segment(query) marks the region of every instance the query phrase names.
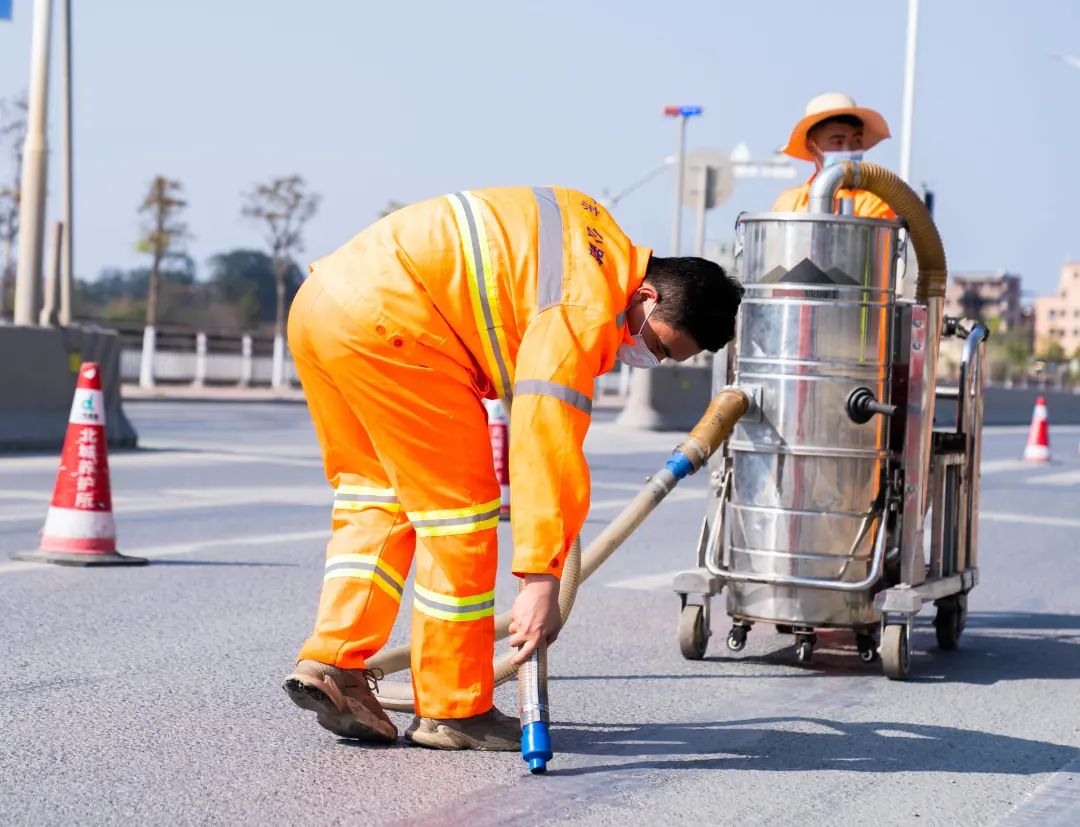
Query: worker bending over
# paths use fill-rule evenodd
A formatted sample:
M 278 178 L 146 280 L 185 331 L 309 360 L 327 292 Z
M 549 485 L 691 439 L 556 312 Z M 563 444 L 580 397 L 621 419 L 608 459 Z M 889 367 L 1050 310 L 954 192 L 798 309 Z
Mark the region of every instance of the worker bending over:
M 851 97 L 842 93 L 825 93 L 815 97 L 807 104 L 804 116 L 795 126 L 787 143 L 781 151 L 793 157 L 815 163 L 815 173 L 805 184 L 784 191 L 773 204 L 773 212 L 804 212 L 808 210 L 809 191 L 815 176 L 825 167 L 848 160 L 862 160 L 864 152 L 890 136 L 886 121 L 879 113 L 871 109 L 857 106 Z M 861 217 L 874 218 L 896 218 L 895 214 L 887 204 L 869 191 L 840 189 L 837 198 L 854 198 L 854 214 Z
M 512 571 L 525 582 L 512 607 L 511 641 L 522 659 L 559 632 L 558 590 L 565 559 L 589 509 L 589 471 L 583 451 L 596 377 L 610 370 L 617 360 L 642 368 L 720 349 L 731 339 L 743 289 L 716 264 L 700 258 L 655 258 L 649 249 L 634 245 L 595 199 L 574 190 L 549 187 L 469 190 L 405 207 L 379 221 L 315 264 L 292 304 L 287 334 L 334 491 L 332 527 L 315 627 L 284 687 L 299 706 L 315 711 L 320 725 L 340 736 L 374 743 L 393 742 L 399 733 L 374 698 L 376 676 L 364 665 L 388 640 L 413 558 L 416 566 L 412 622 L 412 679 L 417 713 L 405 736 L 423 746 L 448 749 L 518 749 L 520 723 L 493 708 L 494 594 L 500 497 L 482 399 L 513 398 L 510 445 L 511 496 L 514 506 Z

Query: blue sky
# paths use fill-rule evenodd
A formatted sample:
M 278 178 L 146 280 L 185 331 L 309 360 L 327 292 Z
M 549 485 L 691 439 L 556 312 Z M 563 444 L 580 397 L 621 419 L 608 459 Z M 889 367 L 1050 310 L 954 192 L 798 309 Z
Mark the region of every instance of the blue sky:
M 240 217 L 240 193 L 270 176 L 299 172 L 324 199 L 308 228 L 305 259 L 325 254 L 370 222 L 389 199 L 408 201 L 462 188 L 512 184 L 563 183 L 598 195 L 606 188 L 617 190 L 674 149 L 674 123 L 660 115 L 664 103 L 701 103 L 706 114 L 691 124 L 689 145 L 729 149 L 742 140 L 759 156 L 781 145 L 809 97 L 824 91 L 845 91 L 883 113 L 897 135 L 868 156 L 894 169 L 898 162 L 906 1 L 619 2 L 365 2 L 249 0 L 99 0 L 75 2 L 76 273 L 94 277 L 104 266 L 137 264 L 138 203 L 155 173 L 181 179 L 190 202 L 190 251 L 200 264 L 217 251 L 260 244 L 257 229 Z M 912 176 L 936 189 L 937 216 L 953 271 L 1004 268 L 1022 274 L 1029 294 L 1052 291 L 1062 262 L 1080 254 L 1076 191 L 1080 185 L 1080 71 L 1053 56 L 1080 53 L 1080 4 L 1069 0 L 922 0 Z M 636 242 L 669 251 L 672 180 L 662 176 L 620 204 L 616 216 Z M 14 0 L 14 22 L 0 21 L 0 98 L 23 91 L 28 79 L 31 1 Z M 729 202 L 710 214 L 709 237 L 725 241 L 738 211 L 767 209 L 784 182 L 742 181 Z M 49 107 L 56 112 L 58 82 L 54 74 Z M 50 148 L 57 149 L 55 117 L 50 119 Z M 50 197 L 50 218 L 57 216 L 58 200 Z

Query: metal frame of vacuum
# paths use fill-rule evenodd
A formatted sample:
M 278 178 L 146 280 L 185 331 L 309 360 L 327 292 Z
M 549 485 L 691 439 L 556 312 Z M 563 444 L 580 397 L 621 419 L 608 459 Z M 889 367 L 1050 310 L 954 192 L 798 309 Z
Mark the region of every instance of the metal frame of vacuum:
M 848 629 L 863 663 L 880 660 L 888 678 L 905 679 L 910 671 L 912 618 L 930 601 L 938 608 L 934 623 L 939 648 L 955 649 L 966 622 L 968 592 L 978 583 L 977 534 L 986 327 L 946 318 L 937 339 L 929 325 L 941 312 L 896 296 L 896 265 L 904 254 L 900 222 L 827 215 L 762 214 L 740 216 L 740 274 L 747 289 L 734 342 L 714 360 L 714 391 L 734 383 L 751 397 L 751 407 L 726 447 L 710 462 L 711 492 L 697 547 L 697 566 L 676 576 L 674 588 L 680 599 L 679 646 L 687 659 L 704 658 L 711 633 L 711 599 L 726 590 L 727 612 L 733 623 L 725 641 L 730 652 L 741 652 L 754 623 L 767 623 L 794 637 L 794 657 L 803 664 L 812 660 L 818 629 Z M 933 365 L 941 336 L 964 338 L 958 388 L 939 387 Z

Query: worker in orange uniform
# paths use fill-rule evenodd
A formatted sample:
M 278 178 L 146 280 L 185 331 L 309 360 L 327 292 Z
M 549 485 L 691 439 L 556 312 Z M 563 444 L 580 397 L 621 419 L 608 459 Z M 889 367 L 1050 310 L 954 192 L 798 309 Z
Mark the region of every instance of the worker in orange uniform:
M 810 187 L 817 173 L 827 166 L 847 160 L 862 160 L 864 152 L 890 136 L 886 120 L 875 110 L 857 106 L 851 96 L 841 93 L 825 93 L 815 97 L 807 104 L 804 116 L 795 126 L 787 143 L 780 151 L 793 157 L 815 163 L 815 173 L 805 184 L 784 191 L 774 202 L 773 212 L 807 212 Z M 887 204 L 869 191 L 840 189 L 837 198 L 854 198 L 854 214 L 861 217 L 876 218 L 896 218 L 895 214 Z
M 553 641 L 560 627 L 557 596 L 564 560 L 589 508 L 589 471 L 583 452 L 595 380 L 619 359 L 642 368 L 719 349 L 731 339 L 743 289 L 716 264 L 699 258 L 655 258 L 648 248 L 635 246 L 593 198 L 566 188 L 476 189 L 430 200 L 393 212 L 314 265 L 291 306 L 288 336 L 334 492 L 332 531 L 314 631 L 284 687 L 299 707 L 315 711 L 319 724 L 340 736 L 378 743 L 396 741 L 398 731 L 374 698 L 377 677 L 365 662 L 387 642 L 414 557 L 416 569 L 412 622 L 412 678 L 417 713 L 405 736 L 416 744 L 443 749 L 518 749 L 520 724 L 493 707 L 494 594 L 500 500 L 482 398 L 512 398 L 510 457 L 514 547 L 512 571 L 525 582 L 512 607 L 511 641 L 524 661 L 540 641 Z

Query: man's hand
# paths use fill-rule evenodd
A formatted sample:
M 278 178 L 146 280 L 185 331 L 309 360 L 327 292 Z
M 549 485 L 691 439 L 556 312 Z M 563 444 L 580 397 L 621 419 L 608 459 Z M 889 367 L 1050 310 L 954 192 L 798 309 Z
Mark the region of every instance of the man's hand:
M 520 665 L 528 659 L 541 641 L 549 644 L 555 641 L 562 626 L 558 603 L 559 581 L 554 576 L 546 574 L 529 574 L 524 576 L 524 585 L 511 608 L 510 645 L 520 648 L 511 660 L 514 665 Z

